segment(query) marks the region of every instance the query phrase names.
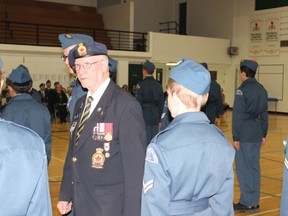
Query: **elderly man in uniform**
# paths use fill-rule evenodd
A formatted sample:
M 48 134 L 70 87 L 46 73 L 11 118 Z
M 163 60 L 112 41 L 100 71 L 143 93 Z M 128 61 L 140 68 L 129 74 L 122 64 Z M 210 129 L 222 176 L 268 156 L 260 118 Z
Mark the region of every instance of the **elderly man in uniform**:
M 153 74 L 155 69 L 155 65 L 151 62 L 147 60 L 143 65 L 143 69 L 142 71 L 144 79 L 137 85 L 136 98 L 140 104 L 142 108 L 144 121 L 145 121 L 147 137 L 147 142 L 149 143 L 153 137 L 157 134 L 159 128 L 159 124 L 161 121 L 161 115 L 163 110 L 164 102 L 164 96 L 162 86 L 154 79 Z
M 146 140 L 145 127 L 140 105 L 133 97 L 125 92 L 109 79 L 109 72 L 107 50 L 106 45 L 95 42 L 91 44 L 79 43 L 74 49 L 70 51 L 69 60 L 71 67 L 75 68 L 79 80 L 84 88 L 88 88 L 88 93 L 77 101 L 70 131 L 71 133 L 70 144 L 65 163 L 59 201 L 57 206 L 61 214 L 68 213 L 73 208 L 76 216 L 86 216 L 90 215 L 105 216 L 135 216 L 140 215 L 140 203 L 143 176 Z
M 234 144 L 236 150 L 235 162 L 237 175 L 241 193 L 238 204 L 234 204 L 234 211 L 242 211 L 251 212 L 259 210 L 260 188 L 260 153 L 261 145 L 265 145 L 265 139 L 268 128 L 268 114 L 267 93 L 263 86 L 254 78 L 257 70 L 258 65 L 256 62 L 249 60 L 242 60 L 240 64 L 240 77 L 243 82 L 236 92 L 233 109 L 232 128 Z
M 210 73 L 201 65 L 189 59 L 184 59 L 180 64 L 173 69 L 170 74 L 167 87 L 168 95 L 168 106 L 173 119 L 169 126 L 154 137 L 147 149 L 142 197 L 142 216 L 194 215 L 209 216 L 215 215 L 224 216 L 230 216 L 234 215 L 232 202 L 233 202 L 233 186 L 234 182 L 233 165 L 234 155 L 235 151 L 223 134 L 217 127 L 209 123 L 207 116 L 199 110 L 207 102 L 210 83 Z
M 47 157 L 45 151 L 45 146 L 42 138 L 31 130 L 25 127 L 0 119 L 0 169 L 1 173 L 0 178 L 0 215 L 7 216 L 25 215 L 26 216 L 52 216 L 52 212 L 48 180 L 47 161 Z
M 16 69 L 13 70 L 7 79 L 6 83 L 7 83 L 9 93 L 12 98 L 1 110 L 0 112 L 3 119 L 11 121 L 27 127 L 34 131 L 44 140 L 47 157 L 48 165 L 51 158 L 51 131 L 50 116 L 49 112 L 47 108 L 44 104 L 37 102 L 29 93 L 32 87 L 32 79 L 27 68 L 23 65 L 19 65 Z M 26 146 L 29 148 L 29 145 Z
M 59 40 L 63 49 L 63 54 L 61 57 L 62 61 L 66 63 L 69 73 L 71 74 L 75 77 L 77 75 L 74 70 L 70 67 L 69 62 L 68 56 L 70 51 L 78 44 L 82 42 L 87 43 L 93 43 L 94 41 L 92 37 L 87 35 L 81 34 L 71 34 L 67 33 L 65 34 L 60 34 L 58 37 Z M 87 94 L 87 89 L 84 89 L 81 85 L 81 84 L 77 78 L 76 77 L 72 84 L 73 87 L 72 94 L 69 101 L 68 105 L 70 116 L 70 120 L 72 123 L 72 117 L 74 112 L 74 108 L 77 100 L 82 97 L 82 96 Z M 109 66 L 110 76 L 115 78 L 117 63 L 114 59 L 110 58 L 109 59 Z

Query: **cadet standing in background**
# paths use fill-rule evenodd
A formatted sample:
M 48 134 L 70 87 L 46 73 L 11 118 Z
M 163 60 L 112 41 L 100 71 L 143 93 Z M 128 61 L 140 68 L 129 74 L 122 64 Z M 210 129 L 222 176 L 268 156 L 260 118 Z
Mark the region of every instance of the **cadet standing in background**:
M 69 56 L 69 60 L 71 67 L 75 67 L 78 78 L 82 86 L 88 89 L 87 95 L 85 95 L 78 100 L 76 104 L 70 131 L 71 135 L 69 149 L 66 158 L 60 192 L 60 197 L 57 206 L 61 214 L 67 214 L 72 208 L 76 216 L 136 216 L 140 215 L 141 193 L 144 168 L 144 163 L 146 144 L 146 139 L 145 126 L 140 105 L 132 96 L 117 86 L 109 77 L 109 73 L 107 49 L 104 44 L 94 42 L 91 44 L 81 43 L 71 50 Z
M 6 120 L 14 122 L 27 127 L 34 131 L 44 140 L 47 157 L 48 165 L 51 158 L 51 131 L 50 116 L 49 112 L 47 108 L 44 104 L 37 102 L 29 93 L 32 87 L 32 79 L 27 68 L 23 65 L 19 65 L 16 69 L 13 70 L 7 79 L 6 83 L 7 83 L 9 93 L 12 98 L 5 106 L 1 108 L 0 113 L 0 117 Z M 27 148 L 29 148 L 29 143 L 27 143 Z
M 42 138 L 31 130 L 25 127 L 0 119 L 0 169 L 1 173 L 0 178 L 0 216 L 14 216 L 18 215 L 33 216 L 52 216 L 51 199 L 49 190 L 47 164 L 47 157 L 45 151 L 45 146 Z
M 143 65 L 142 73 L 144 79 L 137 85 L 136 98 L 140 104 L 143 112 L 143 116 L 145 123 L 146 130 L 147 136 L 147 142 L 149 143 L 154 136 L 158 133 L 159 129 L 159 125 L 161 121 L 161 117 L 163 110 L 164 102 L 164 98 L 162 86 L 154 79 L 153 74 L 155 69 L 155 65 L 150 61 L 146 60 L 146 61 Z
M 219 118 L 223 108 L 223 103 L 221 87 L 213 78 L 212 76 L 211 78 L 211 82 L 210 87 L 208 100 L 206 104 L 202 109 L 202 110 L 207 116 L 210 121 L 211 124 L 214 124 L 217 117 L 218 118 Z M 202 65 L 209 71 L 207 63 L 201 63 L 201 65 Z
M 256 62 L 249 60 L 242 60 L 240 64 L 240 77 L 243 82 L 239 88 L 236 91 L 235 99 L 233 108 L 232 125 L 233 138 L 236 151 L 235 162 L 237 175 L 241 193 L 238 204 L 234 204 L 234 211 L 259 211 L 260 187 L 260 153 L 261 145 L 265 145 L 265 139 L 268 129 L 268 115 L 267 92 L 263 86 L 254 78 L 258 67 Z
M 168 106 L 173 119 L 169 126 L 154 137 L 147 149 L 144 176 L 142 198 L 142 216 L 194 215 L 213 216 L 217 215 L 222 216 L 233 216 L 233 186 L 234 182 L 233 163 L 235 151 L 230 144 L 223 133 L 216 127 L 210 124 L 207 116 L 199 110 L 207 102 L 210 83 L 210 73 L 201 65 L 189 59 L 184 59 L 179 65 L 172 69 L 170 74 L 167 87 L 168 95 Z
M 68 103 L 68 107 L 70 115 L 70 122 L 74 121 L 73 120 L 72 117 L 74 112 L 74 108 L 77 100 L 84 95 L 87 94 L 87 90 L 82 87 L 78 79 L 77 79 L 75 71 L 70 67 L 69 62 L 68 56 L 70 51 L 71 50 L 79 43 L 83 42 L 88 43 L 92 43 L 94 39 L 90 36 L 81 34 L 70 34 L 66 33 L 68 34 L 60 34 L 58 37 L 59 40 L 63 49 L 63 54 L 61 57 L 62 61 L 66 64 L 69 72 L 75 79 L 72 83 L 73 91 L 72 89 L 72 94 L 70 98 Z

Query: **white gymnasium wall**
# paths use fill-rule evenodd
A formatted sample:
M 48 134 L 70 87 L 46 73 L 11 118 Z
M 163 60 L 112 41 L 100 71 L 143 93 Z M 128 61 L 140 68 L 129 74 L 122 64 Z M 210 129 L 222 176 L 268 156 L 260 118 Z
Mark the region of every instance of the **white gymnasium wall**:
M 160 27 L 159 22 L 175 21 L 175 0 L 156 0 L 158 1 L 152 0 L 135 0 L 134 3 L 134 31 L 147 32 L 151 31 L 155 32 L 159 32 Z
M 233 23 L 233 0 L 223 0 L 219 1 L 211 0 L 187 0 L 187 34 L 191 35 L 200 36 L 223 38 L 231 39 L 232 35 Z
M 105 29 L 119 30 L 124 31 L 134 31 L 133 26 L 134 28 L 133 22 L 134 24 L 134 12 L 133 14 L 134 8 L 134 4 L 135 3 L 132 2 L 124 4 L 119 4 L 98 9 L 98 12 L 103 15 L 103 20 Z
M 3 68 L 7 77 L 15 67 L 21 64 L 25 65 L 28 69 L 30 73 L 33 80 L 33 87 L 38 90 L 39 88 L 39 84 L 46 81 L 46 80 L 50 79 L 52 83 L 59 81 L 65 88 L 70 85 L 71 78 L 67 70 L 65 65 L 60 58 L 62 49 L 59 48 L 43 47 L 25 46 L 15 45 L 7 45 L 1 44 L 0 49 L 0 56 L 5 64 Z

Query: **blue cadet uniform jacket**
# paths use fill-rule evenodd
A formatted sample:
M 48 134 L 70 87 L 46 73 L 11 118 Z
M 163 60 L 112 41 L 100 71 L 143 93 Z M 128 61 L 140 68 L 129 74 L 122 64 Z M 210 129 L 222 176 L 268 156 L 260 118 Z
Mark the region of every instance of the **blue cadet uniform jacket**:
M 34 131 L 44 140 L 47 158 L 49 164 L 51 157 L 51 125 L 50 120 L 51 118 L 48 110 L 45 105 L 34 100 L 30 94 L 21 94 L 12 98 L 1 110 L 1 118 L 11 121 L 29 128 Z M 28 149 L 28 142 L 27 147 Z
M 229 216 L 234 215 L 233 206 L 233 192 L 234 176 L 232 167 L 235 151 L 227 140 L 222 132 L 216 127 L 210 124 L 205 114 L 201 112 L 188 112 L 175 117 L 169 126 L 154 137 L 147 149 L 143 184 L 142 201 L 142 216 L 166 216 L 171 215 L 192 216 Z
M 288 216 L 288 154 L 287 147 L 288 140 L 286 140 L 283 142 L 285 147 L 284 153 L 285 155 L 284 161 L 283 176 L 282 196 L 281 199 L 281 203 L 280 216 Z
M 77 216 L 136 216 L 140 215 L 141 195 L 146 145 L 146 138 L 145 127 L 140 106 L 138 102 L 130 95 L 114 84 L 111 80 L 108 86 L 97 105 L 86 122 L 77 145 L 76 144 L 76 137 L 80 120 L 85 106 L 86 95 L 79 99 L 76 104 L 70 131 L 71 132 L 69 149 L 66 158 L 60 192 L 60 201 L 73 201 L 73 210 Z
M 137 85 L 136 99 L 140 104 L 143 112 L 143 116 L 146 126 L 151 126 L 156 125 L 160 122 L 164 104 L 164 97 L 163 90 L 160 84 L 155 80 L 153 76 L 149 76 L 145 78 Z
M 70 98 L 68 103 L 68 107 L 70 115 L 70 122 L 72 122 L 72 118 L 74 113 L 75 103 L 76 105 L 77 100 L 86 94 L 87 94 L 87 90 L 85 91 L 81 85 L 79 80 L 77 79 L 75 79 L 72 83 L 73 91 L 72 89 L 72 94 Z
M 267 92 L 261 84 L 257 82 L 257 80 L 253 78 L 249 78 L 241 84 L 241 86 L 237 89 L 233 109 L 233 116 L 232 125 L 233 137 L 234 141 L 247 142 L 261 142 L 263 137 L 266 137 L 268 128 L 268 115 Z
M 52 213 L 48 180 L 47 162 L 44 143 L 42 139 L 33 131 L 25 127 L 0 119 L 0 199 L 0 216 L 52 216 Z
M 202 109 L 205 113 L 210 121 L 211 124 L 214 124 L 217 117 L 218 118 L 219 118 L 221 111 L 222 113 L 223 105 L 223 100 L 222 96 L 221 87 L 216 81 L 211 80 L 210 88 L 209 93 L 208 100 L 206 104 Z

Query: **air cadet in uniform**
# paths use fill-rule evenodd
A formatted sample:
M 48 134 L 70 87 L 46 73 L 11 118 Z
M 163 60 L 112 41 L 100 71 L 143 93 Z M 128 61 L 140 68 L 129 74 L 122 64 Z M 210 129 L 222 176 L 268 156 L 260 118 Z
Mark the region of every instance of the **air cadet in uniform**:
M 33 131 L 25 127 L 0 119 L 0 169 L 1 173 L 0 178 L 0 216 L 14 216 L 18 215 L 33 216 L 39 215 L 44 216 L 52 216 L 51 202 L 49 188 L 48 180 L 47 161 L 43 139 Z
M 82 42 L 91 43 L 93 42 L 93 38 L 91 36 L 80 34 L 70 34 L 66 33 L 68 34 L 60 34 L 58 37 L 59 40 L 63 49 L 63 54 L 61 57 L 62 61 L 66 63 L 69 73 L 71 74 L 75 77 L 76 75 L 74 71 L 70 66 L 68 57 L 69 53 L 78 43 Z M 70 120 L 72 123 L 72 117 L 74 112 L 74 108 L 77 100 L 87 93 L 87 90 L 83 89 L 78 79 L 76 77 L 75 79 L 72 83 L 73 91 L 72 89 L 72 94 L 69 100 L 68 105 L 70 116 Z
M 100 43 L 95 42 L 91 44 L 81 43 L 71 50 L 69 56 L 70 66 L 75 68 L 79 80 L 84 88 L 88 89 L 87 95 L 85 95 L 78 100 L 76 104 L 70 131 L 71 135 L 69 148 L 65 162 L 62 182 L 60 192 L 60 197 L 57 206 L 61 214 L 66 214 L 73 208 L 76 216 L 86 216 L 90 215 L 105 216 L 135 216 L 140 215 L 140 204 L 144 167 L 146 139 L 145 126 L 140 105 L 135 99 L 120 88 L 109 78 L 109 71 L 108 64 L 107 49 L 105 45 Z
M 33 99 L 33 98 L 29 93 L 31 89 L 32 85 L 32 79 L 27 68 L 23 65 L 19 65 L 16 69 L 13 70 L 7 79 L 7 84 L 9 93 L 12 98 L 1 110 L 1 118 L 8 120 L 27 127 L 34 131 L 44 140 L 48 163 L 49 164 L 51 157 L 51 132 L 50 115 L 48 110 L 46 106 L 40 102 L 40 103 Z M 29 147 L 29 145 L 26 146 Z
M 223 107 L 223 103 L 221 87 L 215 80 L 211 79 L 209 94 L 208 100 L 206 104 L 202 109 L 203 112 L 205 112 L 211 124 L 214 124 L 217 117 L 218 119 L 222 111 Z M 200 63 L 205 67 L 208 71 L 208 67 L 207 63 Z
M 144 79 L 137 85 L 136 98 L 140 104 L 143 112 L 143 117 L 145 122 L 147 137 L 147 142 L 149 143 L 153 137 L 157 134 L 159 128 L 159 124 L 161 121 L 161 117 L 163 109 L 164 103 L 164 98 L 162 86 L 154 79 L 153 74 L 155 69 L 155 65 L 151 62 L 147 60 L 143 65 L 143 69 L 142 71 Z
M 284 160 L 283 177 L 282 195 L 281 199 L 281 203 L 280 216 L 288 216 L 288 154 L 287 147 L 288 140 L 283 141 L 285 149 L 284 152 L 285 157 Z
M 260 185 L 260 153 L 261 145 L 265 145 L 265 139 L 268 128 L 268 114 L 267 93 L 263 86 L 254 78 L 257 70 L 258 65 L 256 62 L 249 60 L 242 60 L 240 64 L 240 77 L 243 82 L 236 92 L 233 110 L 232 127 L 234 146 L 237 151 L 235 157 L 236 170 L 241 193 L 238 204 L 234 204 L 234 211 L 259 211 Z
M 209 216 L 211 215 L 228 216 L 234 215 L 233 206 L 233 186 L 234 182 L 233 165 L 234 155 L 235 151 L 223 134 L 218 128 L 210 124 L 207 116 L 199 110 L 207 102 L 210 83 L 210 73 L 201 65 L 189 59 L 184 59 L 179 65 L 172 69 L 170 74 L 167 87 L 168 95 L 168 106 L 173 119 L 169 126 L 154 137 L 147 149 L 143 184 L 142 201 L 142 216 L 166 216 L 170 215 Z

